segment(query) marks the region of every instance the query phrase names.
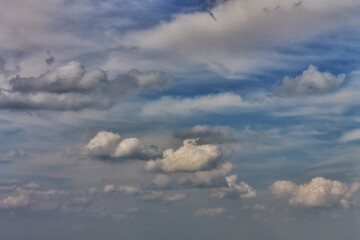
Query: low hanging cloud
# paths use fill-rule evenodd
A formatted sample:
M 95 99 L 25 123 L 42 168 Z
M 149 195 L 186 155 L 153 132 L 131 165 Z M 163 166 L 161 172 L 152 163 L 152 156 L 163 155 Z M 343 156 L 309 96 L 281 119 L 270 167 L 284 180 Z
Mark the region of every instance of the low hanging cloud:
M 296 185 L 295 183 L 288 181 L 280 181 L 274 182 L 270 188 L 270 190 L 275 197 L 287 200 L 290 205 L 292 206 L 309 207 L 307 208 L 316 207 L 330 207 L 338 205 L 345 207 L 349 207 L 351 203 L 351 197 L 360 189 L 360 184 L 356 182 L 349 185 L 335 180 L 331 180 L 325 179 L 321 177 L 317 177 L 312 179 L 309 183 L 306 183 L 302 185 Z
M 234 167 L 231 163 L 224 163 L 218 167 L 218 168 L 206 171 L 186 172 L 166 173 L 168 174 L 160 173 L 156 175 L 152 182 L 157 188 L 201 188 L 206 187 L 211 188 L 218 187 L 222 187 L 226 186 L 225 177 L 229 175 L 232 171 Z
M 221 215 L 227 211 L 225 208 L 202 208 L 198 210 L 197 210 L 194 215 L 196 217 L 213 217 Z
M 158 159 L 147 162 L 145 168 L 148 171 L 159 171 L 167 173 L 172 172 L 181 172 L 179 171 L 190 172 L 211 169 L 217 166 L 217 165 L 224 153 L 222 151 L 221 147 L 217 145 L 207 144 L 202 145 L 198 144 L 197 140 L 193 139 L 188 139 L 183 141 L 183 146 L 176 150 L 168 149 L 163 152 L 163 157 Z
M 356 129 L 346 133 L 344 135 L 343 134 L 339 140 L 340 143 L 345 143 L 358 140 L 360 139 L 360 129 Z
M 219 190 L 215 190 L 213 194 L 211 196 L 215 198 L 221 199 L 225 198 L 238 199 L 240 198 L 247 199 L 256 197 L 256 191 L 250 186 L 244 182 L 240 182 L 240 184 L 236 184 L 237 177 L 236 175 L 232 175 L 225 178 L 229 187 L 221 188 Z
M 307 70 L 304 70 L 301 75 L 294 78 L 286 77 L 282 81 L 281 85 L 276 88 L 275 91 L 278 95 L 293 96 L 308 94 L 317 93 L 325 93 L 337 89 L 343 82 L 345 78 L 345 74 L 334 75 L 328 72 L 320 72 L 314 65 L 310 65 Z
M 218 144 L 230 142 L 234 142 L 236 140 L 234 135 L 233 134 L 234 131 L 231 128 L 227 127 L 218 126 L 214 127 L 210 127 L 205 125 L 198 125 L 191 128 L 185 128 L 178 130 L 173 133 L 173 136 L 180 139 L 199 139 L 196 141 L 200 144 Z
M 120 160 L 131 159 L 147 160 L 159 157 L 161 153 L 157 147 L 152 145 L 148 147 L 141 143 L 139 139 L 135 138 L 129 138 L 121 139 L 120 135 L 116 133 L 105 131 L 99 131 L 89 142 L 84 148 L 84 153 L 89 156 L 104 159 L 116 159 Z
M 135 69 L 130 71 L 126 74 L 121 74 L 117 76 L 112 80 L 108 79 L 106 74 L 103 70 L 97 69 L 85 70 L 83 63 L 73 61 L 55 68 L 37 77 L 21 77 L 17 76 L 9 80 L 7 88 L 0 89 L 0 109 L 23 109 L 46 110 L 71 110 L 75 111 L 87 108 L 102 109 L 107 109 L 116 103 L 117 98 L 131 92 L 135 92 L 147 89 L 160 89 L 165 87 L 172 82 L 172 78 L 168 76 L 163 72 L 156 71 L 143 73 Z

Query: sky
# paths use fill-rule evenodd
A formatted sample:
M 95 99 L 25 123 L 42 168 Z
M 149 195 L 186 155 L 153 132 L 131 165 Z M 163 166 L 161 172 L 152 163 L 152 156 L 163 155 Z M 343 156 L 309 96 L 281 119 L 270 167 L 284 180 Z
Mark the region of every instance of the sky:
M 182 240 L 187 239 L 298 240 L 352 240 L 360 237 L 360 113 L 360 2 L 354 0 L 140 0 L 1 0 L 0 8 L 0 238 L 5 240 L 40 239 L 90 239 Z

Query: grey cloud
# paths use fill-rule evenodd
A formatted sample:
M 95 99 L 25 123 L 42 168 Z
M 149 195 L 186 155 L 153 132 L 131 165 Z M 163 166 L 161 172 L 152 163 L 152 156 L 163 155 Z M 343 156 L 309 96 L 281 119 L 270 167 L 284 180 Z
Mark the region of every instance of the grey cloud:
M 196 141 L 200 144 L 207 144 L 224 143 L 237 141 L 233 133 L 235 131 L 228 127 L 217 126 L 215 127 L 211 127 L 204 125 L 198 125 L 191 128 L 185 128 L 178 130 L 173 133 L 173 136 L 180 139 L 199 139 Z
M 331 91 L 337 89 L 343 82 L 345 78 L 345 74 L 340 74 L 336 76 L 328 72 L 319 72 L 316 66 L 310 65 L 308 69 L 303 71 L 302 74 L 294 78 L 286 77 L 283 80 L 280 86 L 275 89 L 276 94 L 280 95 L 291 96 L 316 93 L 323 93 Z
M 207 171 L 199 171 L 191 173 L 191 172 L 170 173 L 166 174 L 161 173 L 156 175 L 152 182 L 158 188 L 187 188 L 218 187 L 222 187 L 226 185 L 225 177 L 231 173 L 233 169 L 233 165 L 230 163 L 225 163 L 218 167 L 218 168 Z
M 37 77 L 22 77 L 16 76 L 8 81 L 9 87 L 5 89 L 0 89 L 0 109 L 8 109 L 61 110 L 70 110 L 74 111 L 87 108 L 102 109 L 106 109 L 115 104 L 118 98 L 128 93 L 149 89 L 160 89 L 166 86 L 172 82 L 172 78 L 167 76 L 165 73 L 156 71 L 143 73 L 138 70 L 132 70 L 125 74 L 119 75 L 113 80 L 108 80 L 106 73 L 102 70 L 98 69 L 85 70 L 83 63 L 73 61 L 49 71 Z
M 222 214 L 227 211 L 225 208 L 202 208 L 198 210 L 197 210 L 194 215 L 196 217 L 214 217 Z
M 225 177 L 226 181 L 227 181 L 228 187 L 221 188 L 217 190 L 216 189 L 212 195 L 212 197 L 220 199 L 226 198 L 239 199 L 239 198 L 246 199 L 252 198 L 256 197 L 256 191 L 250 186 L 244 182 L 240 182 L 240 184 L 236 184 L 237 177 L 236 175 L 233 175 Z

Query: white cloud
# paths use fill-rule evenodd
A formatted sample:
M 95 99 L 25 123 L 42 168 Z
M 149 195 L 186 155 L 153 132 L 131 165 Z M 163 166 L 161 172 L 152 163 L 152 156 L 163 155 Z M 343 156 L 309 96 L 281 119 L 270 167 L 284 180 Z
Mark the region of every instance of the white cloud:
M 344 135 L 343 134 L 339 140 L 340 143 L 345 143 L 358 140 L 360 139 L 360 129 L 356 129 L 346 133 Z
M 158 157 L 160 154 L 159 149 L 155 146 L 146 147 L 145 145 L 141 143 L 139 139 L 135 138 L 126 138 L 121 140 L 120 135 L 112 132 L 104 131 L 99 131 L 89 142 L 84 148 L 85 154 L 96 157 L 100 158 L 121 159 L 140 159 L 145 160 Z
M 227 211 L 225 208 L 202 208 L 198 210 L 197 210 L 194 215 L 196 217 L 213 217 L 218 216 L 222 214 Z
M 316 66 L 310 65 L 308 69 L 303 71 L 302 74 L 294 78 L 285 77 L 282 82 L 282 84 L 275 90 L 279 94 L 283 94 L 287 96 L 291 96 L 298 95 L 316 93 L 323 93 L 331 91 L 337 89 L 343 82 L 345 78 L 345 74 L 340 74 L 336 76 L 328 72 L 319 72 Z
M 236 175 L 233 175 L 225 177 L 226 181 L 227 181 L 228 187 L 217 189 L 219 190 L 214 190 L 214 192 L 211 196 L 215 198 L 221 199 L 226 198 L 231 198 L 236 199 L 240 198 L 247 199 L 256 197 L 256 191 L 250 186 L 244 182 L 240 182 L 240 184 L 236 184 L 237 177 Z
M 271 191 L 274 196 L 288 200 L 289 204 L 293 206 L 314 207 L 329 207 L 334 206 L 339 204 L 344 207 L 348 207 L 351 203 L 351 198 L 354 193 L 358 191 L 360 184 L 358 183 L 353 183 L 349 185 L 338 181 L 329 180 L 319 177 L 313 178 L 310 182 L 302 185 L 297 185 L 289 181 L 280 181 L 274 182 L 270 188 Z
M 210 169 L 216 166 L 218 162 L 221 158 L 223 153 L 218 145 L 204 144 L 206 145 L 199 145 L 196 140 L 192 139 L 188 139 L 183 141 L 183 146 L 176 150 L 168 149 L 163 152 L 163 157 L 159 159 L 153 160 L 146 163 L 145 169 L 148 171 L 176 172 L 183 171 L 196 171 Z
M 103 192 L 107 193 L 111 192 L 115 192 L 115 185 L 111 184 L 107 185 L 104 187 L 104 188 Z

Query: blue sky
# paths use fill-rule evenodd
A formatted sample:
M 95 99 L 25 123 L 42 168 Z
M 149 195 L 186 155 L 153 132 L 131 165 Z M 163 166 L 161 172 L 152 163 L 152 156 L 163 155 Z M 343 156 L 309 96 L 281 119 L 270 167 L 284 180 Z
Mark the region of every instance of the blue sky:
M 260 0 L 168 1 L 156 0 L 136 1 L 35 0 L 30 3 L 23 0 L 5 0 L 0 3 L 0 215 L 0 239 L 212 239 L 327 239 L 359 239 L 360 187 L 359 162 L 360 124 L 359 105 L 360 88 L 359 3 L 354 0 Z

